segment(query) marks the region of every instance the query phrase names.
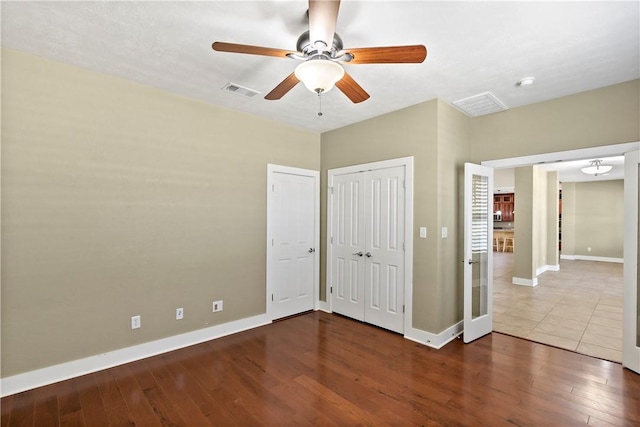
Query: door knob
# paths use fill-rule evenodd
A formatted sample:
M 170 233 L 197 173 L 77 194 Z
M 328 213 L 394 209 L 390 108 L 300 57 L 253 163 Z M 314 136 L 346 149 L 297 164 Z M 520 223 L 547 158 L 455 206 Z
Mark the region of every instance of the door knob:
M 357 256 L 361 257 L 363 256 L 363 252 L 361 251 L 351 254 Z
M 308 251 L 308 253 L 313 253 L 315 252 L 315 248 L 310 248 Z
M 373 256 L 370 252 L 368 252 L 364 255 L 369 258 Z
M 468 260 L 468 264 L 477 264 L 480 262 L 478 261 L 474 261 L 470 259 Z

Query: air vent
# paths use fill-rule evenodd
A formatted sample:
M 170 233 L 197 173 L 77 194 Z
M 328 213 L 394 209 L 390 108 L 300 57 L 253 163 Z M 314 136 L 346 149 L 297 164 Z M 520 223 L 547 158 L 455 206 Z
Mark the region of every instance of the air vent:
M 234 83 L 227 83 L 222 89 L 222 90 L 239 95 L 250 98 L 252 98 L 261 93 L 260 92 Z
M 453 102 L 454 107 L 455 106 L 466 114 L 471 117 L 477 117 L 506 110 L 509 108 L 505 105 L 493 95 L 489 92 L 479 94 Z

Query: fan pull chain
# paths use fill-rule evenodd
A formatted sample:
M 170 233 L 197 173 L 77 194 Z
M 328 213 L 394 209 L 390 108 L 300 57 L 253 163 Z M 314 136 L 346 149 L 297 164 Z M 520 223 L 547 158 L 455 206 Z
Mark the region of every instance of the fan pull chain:
M 321 96 L 322 92 L 320 91 L 318 91 L 319 107 L 318 115 L 319 117 L 323 116 L 322 109 L 322 98 Z

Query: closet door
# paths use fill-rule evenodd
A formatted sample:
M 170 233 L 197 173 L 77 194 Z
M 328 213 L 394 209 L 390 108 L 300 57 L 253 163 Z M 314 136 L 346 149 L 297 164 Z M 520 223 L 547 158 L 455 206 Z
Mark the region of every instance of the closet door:
M 402 333 L 404 329 L 404 226 L 405 211 L 404 167 L 394 167 L 334 176 L 332 220 L 332 257 L 333 311 L 366 322 L 391 330 Z
M 364 257 L 365 242 L 364 203 L 365 186 L 364 173 L 353 173 L 334 177 L 332 220 L 332 275 L 331 282 L 333 286 L 333 311 L 358 320 L 364 321 L 364 270 L 365 266 Z
M 365 206 L 366 229 L 365 236 L 365 307 L 364 318 L 366 322 L 401 333 L 404 331 L 404 216 L 404 196 L 404 167 L 389 168 L 365 172 L 366 187 Z

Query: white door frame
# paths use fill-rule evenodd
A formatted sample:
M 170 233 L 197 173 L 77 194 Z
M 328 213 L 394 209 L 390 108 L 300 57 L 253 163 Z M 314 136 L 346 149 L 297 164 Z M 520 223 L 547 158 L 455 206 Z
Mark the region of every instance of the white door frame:
M 640 347 L 637 342 L 638 332 L 638 317 L 640 313 L 638 305 L 638 190 L 638 169 L 640 161 L 640 151 L 634 151 L 625 154 L 625 167 L 624 204 L 625 208 L 624 225 L 625 234 L 624 239 L 624 264 L 623 319 L 623 338 L 622 365 L 640 374 Z
M 267 248 L 266 267 L 266 313 L 269 320 L 274 320 L 271 300 L 271 296 L 274 292 L 274 285 L 270 279 L 270 261 L 273 248 L 272 241 L 275 229 L 274 212 L 275 208 L 272 187 L 273 189 L 275 174 L 286 174 L 310 177 L 314 179 L 314 248 L 316 248 L 314 255 L 314 271 L 313 275 L 314 279 L 313 289 L 314 295 L 314 310 L 318 310 L 319 306 L 319 257 L 320 227 L 320 178 L 319 171 L 298 168 L 271 164 L 267 164 L 267 234 L 266 244 Z
M 404 267 L 405 271 L 404 302 L 405 307 L 404 318 L 404 332 L 405 336 L 412 330 L 413 260 L 413 203 L 414 157 L 406 157 L 350 166 L 328 170 L 327 201 L 327 229 L 326 294 L 327 302 L 320 305 L 325 311 L 332 312 L 332 299 L 329 291 L 332 285 L 331 281 L 332 275 L 332 245 L 331 241 L 333 225 L 332 221 L 333 203 L 332 189 L 334 176 L 339 175 L 400 166 L 405 166 L 405 227 L 404 236 L 405 248 Z

